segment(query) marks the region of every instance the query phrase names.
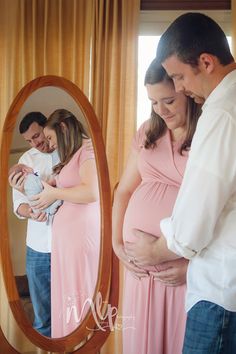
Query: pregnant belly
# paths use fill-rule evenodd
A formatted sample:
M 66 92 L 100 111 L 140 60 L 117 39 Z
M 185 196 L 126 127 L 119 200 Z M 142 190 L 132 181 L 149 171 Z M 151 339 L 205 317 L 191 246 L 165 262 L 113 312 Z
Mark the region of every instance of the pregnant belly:
M 166 217 L 171 216 L 175 201 L 179 190 L 175 187 L 163 185 L 159 185 L 158 189 L 154 192 L 149 192 L 147 184 L 144 188 L 140 188 L 135 191 L 130 200 L 128 206 L 126 210 L 123 227 L 123 241 L 135 242 L 136 238 L 133 232 L 134 229 L 138 229 L 151 234 L 159 238 L 161 232 L 160 229 L 160 220 Z
M 55 214 L 52 226 L 52 232 L 53 242 L 61 244 L 64 247 L 68 247 L 67 244 L 70 243 L 71 247 L 79 243 L 81 247 L 95 247 L 99 246 L 100 242 L 100 207 L 98 203 L 80 204 L 64 203 L 57 213 Z
M 123 227 L 123 240 L 136 243 L 138 237 L 134 235 L 134 229 L 137 229 L 153 235 L 154 236 L 159 237 L 161 233 L 160 228 L 160 220 L 166 217 L 171 216 L 175 201 L 177 196 L 178 190 L 176 187 L 162 186 L 158 190 L 159 193 L 146 193 L 142 190 L 137 190 L 132 196 L 128 205 L 125 215 Z M 149 266 L 145 266 L 144 269 L 148 271 L 154 271 L 167 269 L 164 264 L 160 267 Z

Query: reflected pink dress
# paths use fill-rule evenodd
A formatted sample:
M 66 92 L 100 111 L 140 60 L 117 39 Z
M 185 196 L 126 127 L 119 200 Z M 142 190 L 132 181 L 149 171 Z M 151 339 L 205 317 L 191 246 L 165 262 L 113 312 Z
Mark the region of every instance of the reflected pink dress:
M 123 305 L 123 354 L 181 354 L 185 329 L 186 317 L 184 306 L 186 286 L 169 287 L 151 277 L 136 279 L 129 270 L 125 270 Z M 182 156 L 178 151 L 179 145 L 172 144 L 169 130 L 158 142 L 156 149 L 146 149 L 142 146 L 145 139 L 145 132 L 149 124 L 148 120 L 139 129 L 133 141 L 133 148 L 139 152 L 138 166 L 142 181 L 132 195 L 127 208 L 124 221 L 123 232 L 124 241 L 135 242 L 135 238 L 132 233 L 132 229 L 136 228 L 157 236 L 160 235 L 160 220 L 165 217 L 170 216 L 180 187 L 187 159 L 187 152 Z M 165 269 L 165 265 L 163 264 L 157 269 Z M 155 270 L 154 266 L 148 268 Z
M 80 322 L 85 317 L 89 304 L 85 305 L 88 298 L 92 299 L 94 292 L 97 279 L 98 266 L 100 247 L 100 206 L 98 202 L 84 204 L 65 202 L 59 209 L 54 218 L 52 228 L 52 245 L 51 268 L 51 294 L 52 316 L 52 337 L 55 338 L 65 336 L 77 328 Z M 79 172 L 81 166 L 87 159 L 94 159 L 94 152 L 87 150 L 85 145 L 82 146 L 69 162 L 60 172 L 57 178 L 57 187 L 64 188 L 75 186 L 81 184 Z

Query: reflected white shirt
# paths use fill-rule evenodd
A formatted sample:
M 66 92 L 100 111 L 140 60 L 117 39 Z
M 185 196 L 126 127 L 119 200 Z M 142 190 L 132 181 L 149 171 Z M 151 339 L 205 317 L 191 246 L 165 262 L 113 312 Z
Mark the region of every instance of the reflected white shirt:
M 34 172 L 37 172 L 41 179 L 46 179 L 52 175 L 52 167 L 59 161 L 57 152 L 55 151 L 52 153 L 43 153 L 34 148 L 32 148 L 24 153 L 19 160 L 19 162 L 33 168 Z M 28 218 L 26 244 L 35 251 L 47 253 L 51 253 L 51 223 L 47 224 L 46 222 L 38 222 Z M 25 219 L 19 216 L 16 212 L 20 204 L 27 203 L 28 205 L 28 200 L 26 196 L 13 188 L 13 205 L 15 214 L 20 218 Z
M 206 100 L 203 108 L 203 112 L 199 120 L 192 144 L 183 181 L 175 205 L 172 216 L 161 221 L 161 229 L 167 240 L 168 248 L 174 252 L 190 260 L 187 276 L 186 310 L 188 311 L 193 305 L 202 300 L 210 301 L 219 305 L 230 311 L 236 311 L 236 69 L 223 79 Z

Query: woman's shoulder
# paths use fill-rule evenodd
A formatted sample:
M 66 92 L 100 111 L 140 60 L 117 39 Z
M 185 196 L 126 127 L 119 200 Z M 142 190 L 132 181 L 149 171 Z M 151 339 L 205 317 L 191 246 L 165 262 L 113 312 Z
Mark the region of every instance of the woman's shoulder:
M 151 119 L 147 119 L 149 120 L 144 121 L 138 129 L 133 139 L 133 143 L 132 145 L 135 150 L 138 150 L 144 146 L 146 138 L 146 134 L 150 127 L 150 125 Z
M 93 144 L 91 139 L 83 139 L 82 145 L 81 146 L 76 152 L 73 157 L 74 159 L 79 160 L 79 161 L 81 164 L 83 160 L 84 161 L 88 159 L 95 159 L 95 156 Z
M 151 120 L 152 119 L 147 119 L 149 120 L 145 120 L 140 126 L 137 130 L 137 134 L 139 132 L 145 135 L 147 130 L 150 128 Z

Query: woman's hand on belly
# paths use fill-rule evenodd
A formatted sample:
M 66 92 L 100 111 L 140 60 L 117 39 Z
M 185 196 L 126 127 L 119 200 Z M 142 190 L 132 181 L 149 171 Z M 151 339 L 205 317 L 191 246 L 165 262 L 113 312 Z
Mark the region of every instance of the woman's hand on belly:
M 135 242 L 125 242 L 124 247 L 125 247 L 125 251 L 128 256 L 129 257 L 134 260 L 134 263 L 140 267 L 145 267 L 154 266 L 158 263 L 157 260 L 155 250 L 158 239 L 159 238 L 155 236 L 144 232 L 139 230 L 133 230 L 133 234 L 137 237 Z
M 127 269 L 131 272 L 133 273 L 134 277 L 139 279 L 144 277 L 148 277 L 149 275 L 149 274 L 146 270 L 139 267 L 134 264 L 134 259 L 131 258 L 133 257 L 128 257 L 128 256 L 125 251 L 124 246 L 123 244 L 118 244 L 114 245 L 113 243 L 113 248 L 115 253 L 119 259 L 125 267 Z
M 154 279 L 163 283 L 168 286 L 179 286 L 186 283 L 186 274 L 189 261 L 185 258 L 181 258 L 176 260 L 165 262 L 156 267 L 158 271 L 154 272 L 149 272 L 154 278 Z

